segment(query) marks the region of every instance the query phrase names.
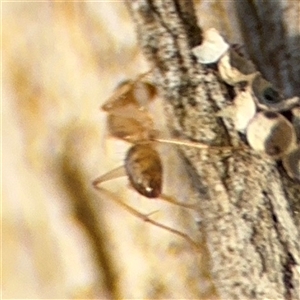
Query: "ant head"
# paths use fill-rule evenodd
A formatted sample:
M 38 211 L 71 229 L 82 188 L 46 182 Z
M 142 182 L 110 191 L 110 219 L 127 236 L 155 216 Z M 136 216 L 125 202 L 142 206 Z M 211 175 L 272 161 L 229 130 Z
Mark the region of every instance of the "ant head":
M 133 86 L 132 90 L 134 98 L 137 102 L 140 107 L 146 107 L 154 98 L 157 94 L 157 88 L 152 84 L 148 82 L 144 81 L 136 81 L 134 85 Z
M 155 149 L 154 150 L 151 143 L 146 143 L 144 144 L 137 144 L 130 148 L 127 154 L 125 162 L 125 168 L 130 182 L 133 187 L 141 194 L 146 197 L 151 198 L 157 198 L 161 194 L 162 188 L 162 172 L 163 174 L 162 164 L 159 155 Z
M 156 87 L 149 82 L 137 80 L 138 81 L 125 80 L 120 83 L 115 89 L 113 94 L 101 107 L 101 109 L 109 113 L 114 113 L 121 110 L 126 107 L 131 106 L 138 108 L 147 106 L 154 98 L 157 94 Z
M 112 112 L 118 109 L 122 109 L 124 106 L 131 105 L 136 105 L 136 103 L 132 94 L 132 88 L 133 82 L 130 80 L 125 80 L 118 84 L 114 91 L 112 96 L 101 106 L 101 109 L 107 112 Z

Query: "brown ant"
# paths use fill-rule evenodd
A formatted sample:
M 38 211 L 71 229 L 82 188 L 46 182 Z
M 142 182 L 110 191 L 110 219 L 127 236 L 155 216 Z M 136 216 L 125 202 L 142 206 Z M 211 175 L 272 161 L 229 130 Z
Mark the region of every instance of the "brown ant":
M 175 229 L 159 223 L 149 218 L 149 214 L 147 215 L 141 213 L 100 187 L 101 183 L 123 176 L 127 176 L 132 187 L 140 194 L 148 198 L 159 198 L 170 203 L 182 206 L 186 208 L 195 209 L 196 205 L 179 202 L 166 195 L 162 194 L 162 184 L 163 166 L 159 155 L 155 148 L 157 142 L 189 146 L 204 149 L 212 148 L 203 144 L 187 141 L 182 141 L 174 139 L 163 139 L 159 137 L 158 131 L 154 129 L 154 122 L 148 110 L 148 105 L 157 96 L 157 91 L 155 86 L 145 79 L 151 71 L 138 76 L 137 80 L 129 81 L 125 81 L 119 84 L 111 97 L 102 105 L 101 109 L 107 112 L 107 127 L 110 135 L 117 138 L 127 141 L 133 144 L 126 155 L 124 166 L 119 167 L 97 178 L 93 181 L 93 185 L 96 189 L 108 194 L 111 199 L 124 208 L 132 214 L 154 225 L 165 229 L 182 237 L 186 240 L 196 249 L 198 249 L 197 243 L 191 239 L 188 235 Z M 218 149 L 232 150 L 232 147 L 214 147 Z

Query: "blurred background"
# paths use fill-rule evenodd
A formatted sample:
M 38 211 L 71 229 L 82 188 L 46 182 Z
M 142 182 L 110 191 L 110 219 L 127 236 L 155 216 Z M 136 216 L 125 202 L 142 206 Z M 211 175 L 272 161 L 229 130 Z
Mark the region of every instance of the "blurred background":
M 208 256 L 197 225 L 197 213 L 156 200 L 145 199 L 130 188 L 126 178 L 114 180 L 102 185 L 112 194 L 95 192 L 90 184 L 94 178 L 122 164 L 129 145 L 108 136 L 105 127 L 105 113 L 98 109 L 111 94 L 115 86 L 122 80 L 135 77 L 149 68 L 138 47 L 134 27 L 124 3 L 120 1 L 80 2 L 2 2 L 2 175 L 2 298 L 47 299 L 182 298 L 217 298 L 209 276 Z M 233 43 L 247 41 L 236 17 L 234 2 L 212 1 L 196 1 L 197 9 L 203 28 L 216 27 Z M 165 169 L 164 192 L 175 197 L 180 201 L 193 202 L 188 179 L 183 166 L 172 147 L 160 147 Z M 186 241 L 164 230 L 154 227 L 131 215 L 109 199 L 116 196 L 121 198 L 143 213 L 158 212 L 151 216 L 155 220 L 183 231 L 199 242 L 203 249 L 198 253 L 193 252 Z M 157 129 L 164 130 L 164 122 L 159 96 L 154 108 Z

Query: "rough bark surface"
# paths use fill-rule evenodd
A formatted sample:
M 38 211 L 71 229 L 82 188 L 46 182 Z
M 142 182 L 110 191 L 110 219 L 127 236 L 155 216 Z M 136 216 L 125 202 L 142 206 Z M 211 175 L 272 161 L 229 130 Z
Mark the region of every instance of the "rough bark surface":
M 280 166 L 274 161 L 256 153 L 247 147 L 241 151 L 201 151 L 191 148 L 181 147 L 180 151 L 193 181 L 194 191 L 199 199 L 198 206 L 211 257 L 211 270 L 215 285 L 222 299 L 300 299 L 299 214 L 300 192 L 299 184 L 288 179 Z M 156 82 L 165 101 L 165 108 L 171 130 L 176 136 L 212 145 L 229 145 L 236 146 L 244 144 L 230 121 L 217 117 L 215 113 L 227 106 L 231 98 L 228 88 L 217 78 L 213 70 L 204 67 L 197 63 L 191 52 L 191 48 L 201 43 L 201 30 L 197 25 L 193 9 L 192 1 L 168 0 L 133 0 L 127 2 L 136 27 L 140 44 L 145 55 L 155 71 Z
M 236 14 L 239 20 L 244 43 L 251 58 L 258 68 L 265 76 L 268 80 L 272 80 L 279 87 L 283 90 L 288 97 L 295 95 L 300 95 L 300 2 L 291 0 L 277 1 L 267 0 L 269 1 L 255 1 L 243 0 L 235 2 L 236 10 Z

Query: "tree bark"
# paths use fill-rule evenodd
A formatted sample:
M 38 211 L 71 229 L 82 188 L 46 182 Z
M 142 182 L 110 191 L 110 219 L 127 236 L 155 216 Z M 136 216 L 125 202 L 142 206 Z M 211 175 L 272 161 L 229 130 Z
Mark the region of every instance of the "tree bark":
M 265 76 L 267 80 L 271 80 L 284 92 L 287 97 L 291 97 L 294 95 L 300 95 L 300 2 L 291 0 L 277 1 L 267 0 L 269 1 L 255 1 L 244 0 L 235 2 L 237 15 L 240 25 L 244 43 L 251 58 L 258 68 Z
M 197 196 L 199 213 L 202 219 L 202 228 L 205 233 L 211 258 L 211 271 L 214 282 L 221 299 L 300 299 L 299 219 L 300 193 L 299 183 L 290 180 L 278 163 L 257 153 L 247 146 L 241 151 L 206 151 L 180 146 L 180 153 L 184 160 L 192 181 L 194 192 Z M 243 138 L 236 132 L 232 123 L 228 120 L 216 116 L 216 112 L 225 108 L 232 97 L 229 88 L 219 81 L 214 71 L 197 63 L 190 50 L 202 42 L 201 29 L 197 24 L 192 1 L 170 0 L 131 0 L 127 2 L 135 24 L 141 48 L 154 71 L 156 83 L 164 99 L 165 111 L 170 130 L 177 137 L 216 146 L 237 146 L 244 145 Z

